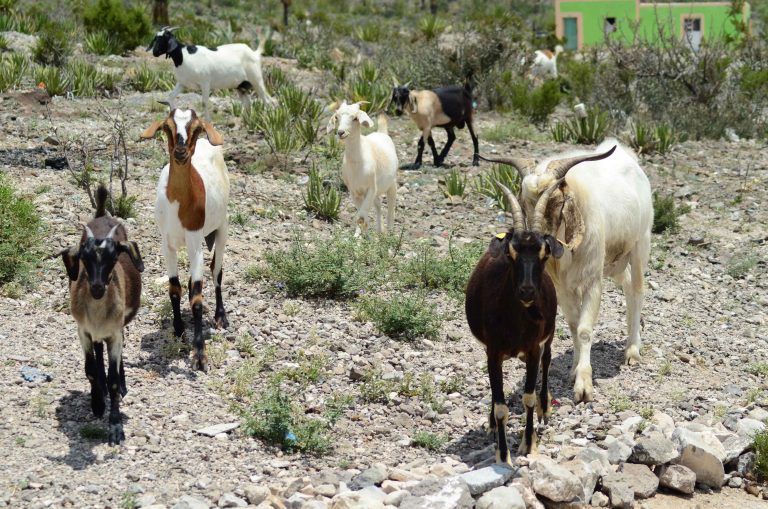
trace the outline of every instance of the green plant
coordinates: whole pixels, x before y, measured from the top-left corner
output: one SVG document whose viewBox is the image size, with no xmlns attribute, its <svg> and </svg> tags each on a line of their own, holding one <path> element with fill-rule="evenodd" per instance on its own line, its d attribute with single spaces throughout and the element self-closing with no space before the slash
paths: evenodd
<svg viewBox="0 0 768 509">
<path fill-rule="evenodd" d="M 452 296 L 462 298 L 470 275 L 485 248 L 482 242 L 473 242 L 456 248 L 451 238 L 447 255 L 440 255 L 435 248 L 426 243 L 420 243 L 416 249 L 416 255 L 408 260 L 403 266 L 400 272 L 400 280 L 405 286 L 425 289 L 429 290 L 438 289 L 446 291 Z"/>
<path fill-rule="evenodd" d="M 641 408 L 638 413 L 642 418 L 646 420 L 650 420 L 654 414 L 654 410 L 652 406 L 646 406 L 642 408 Z"/>
<path fill-rule="evenodd" d="M 679 207 L 675 205 L 674 197 L 670 195 L 665 197 L 660 196 L 655 191 L 653 197 L 654 219 L 652 232 L 657 234 L 666 231 L 676 231 L 679 227 L 678 218 L 689 211 L 690 207 L 686 205 Z"/>
<path fill-rule="evenodd" d="M 139 507 L 139 505 L 136 494 L 131 491 L 126 491 L 121 495 L 119 505 L 119 509 L 133 509 Z"/>
<path fill-rule="evenodd" d="M 386 380 L 381 377 L 381 373 L 376 370 L 369 370 L 364 373 L 360 387 L 360 395 L 363 402 L 370 403 L 386 403 L 389 397 L 389 393 L 395 391 L 395 385 L 392 381 Z"/>
<path fill-rule="evenodd" d="M 760 396 L 762 392 L 760 388 L 750 388 L 745 395 L 745 397 L 747 404 L 750 404 L 755 403 Z"/>
<path fill-rule="evenodd" d="M 436 451 L 442 449 L 444 445 L 448 442 L 448 437 L 442 434 L 437 434 L 425 431 L 416 431 L 412 438 L 412 446 L 421 447 L 431 451 Z"/>
<path fill-rule="evenodd" d="M 638 123 L 634 123 L 632 133 L 630 139 L 630 146 L 639 154 L 650 154 L 656 151 L 658 141 L 656 138 L 654 129 L 643 124 Z"/>
<path fill-rule="evenodd" d="M 737 279 L 745 277 L 750 270 L 756 266 L 758 262 L 758 258 L 756 254 L 747 250 L 746 252 L 738 252 L 733 254 L 728 261 L 725 268 L 726 273 L 733 278 Z"/>
<path fill-rule="evenodd" d="M 54 96 L 58 95 L 61 96 L 65 95 L 70 86 L 70 80 L 67 74 L 58 67 L 36 67 L 34 71 L 35 82 L 44 84 L 45 88 L 49 95 Z"/>
<path fill-rule="evenodd" d="M 85 439 L 98 440 L 102 440 L 106 439 L 107 435 L 105 430 L 102 426 L 95 424 L 87 423 L 80 427 L 79 432 L 80 436 Z"/>
<path fill-rule="evenodd" d="M 384 34 L 381 23 L 376 22 L 370 22 L 363 25 L 356 30 L 356 37 L 362 41 L 369 42 L 377 42 L 381 39 Z"/>
<path fill-rule="evenodd" d="M 136 217 L 135 204 L 138 197 L 134 195 L 124 196 L 116 196 L 114 200 L 114 207 L 111 213 L 118 217 L 126 219 L 132 217 Z"/>
<path fill-rule="evenodd" d="M 0 51 L 4 51 L 8 49 L 9 45 L 9 41 L 8 40 L 5 36 L 0 34 Z"/>
<path fill-rule="evenodd" d="M 118 52 L 117 45 L 109 33 L 105 31 L 97 31 L 86 34 L 84 41 L 84 46 L 88 53 L 99 55 L 110 55 Z"/>
<path fill-rule="evenodd" d="M 21 54 L 14 53 L 9 56 L 5 55 L 0 56 L 0 92 L 4 92 L 17 87 L 21 84 L 23 78 L 29 67 L 29 62 L 27 58 Z"/>
<path fill-rule="evenodd" d="M 305 208 L 309 211 L 315 214 L 316 217 L 330 221 L 338 220 L 341 201 L 341 194 L 337 187 L 332 184 L 326 186 L 321 177 L 320 172 L 313 162 L 312 167 L 309 171 L 309 178 L 306 193 L 303 193 L 303 197 Z"/>
<path fill-rule="evenodd" d="M 755 451 L 754 471 L 760 481 L 765 481 L 768 477 L 768 427 L 765 429 L 754 434 L 753 447 Z"/>
<path fill-rule="evenodd" d="M 122 0 L 97 0 L 85 6 L 83 13 L 83 22 L 86 29 L 89 33 L 96 32 L 107 32 L 113 37 L 114 43 L 113 49 L 123 53 L 145 44 L 151 33 L 151 22 L 142 5 L 126 6 Z"/>
<path fill-rule="evenodd" d="M 425 295 L 405 295 L 399 294 L 396 298 L 388 299 L 372 296 L 361 299 L 358 309 L 363 317 L 371 320 L 379 331 L 395 339 L 413 340 L 419 337 L 433 338 L 437 336 L 440 326 L 440 318 L 436 310 L 436 306 L 427 302 Z"/>
<path fill-rule="evenodd" d="M 631 402 L 628 397 L 624 395 L 616 396 L 610 399 L 609 404 L 613 413 L 618 413 L 630 409 L 632 406 Z"/>
<path fill-rule="evenodd" d="M 509 97 L 510 103 L 514 109 L 523 115 L 529 118 L 530 121 L 536 124 L 544 124 L 559 104 L 561 100 L 561 95 L 558 81 L 554 80 L 545 81 L 542 85 L 531 89 L 526 81 L 520 80 L 510 84 Z"/>
<path fill-rule="evenodd" d="M 346 87 L 335 92 L 331 95 L 339 101 L 345 99 L 352 103 L 364 101 L 361 105 L 361 109 L 371 114 L 381 111 L 388 105 L 392 92 L 389 83 L 391 81 L 385 79 L 384 74 L 381 67 L 376 66 L 374 62 L 366 60 L 359 66 L 357 74 L 347 80 Z"/>
<path fill-rule="evenodd" d="M 326 370 L 327 358 L 322 355 L 310 355 L 300 352 L 298 356 L 298 366 L 287 368 L 283 370 L 282 374 L 288 379 L 303 385 L 316 382 L 322 377 Z"/>
<path fill-rule="evenodd" d="M 506 201 L 502 190 L 499 184 L 502 184 L 515 194 L 519 191 L 520 180 L 518 172 L 512 167 L 508 165 L 494 164 L 488 172 L 477 176 L 475 182 L 475 190 L 480 194 L 492 199 L 494 204 L 504 211 L 508 211 L 508 205 Z"/>
<path fill-rule="evenodd" d="M 752 374 L 758 376 L 768 377 L 768 362 L 757 362 L 749 365 L 746 369 L 747 372 Z"/>
<path fill-rule="evenodd" d="M 41 33 L 33 50 L 33 58 L 35 62 L 44 65 L 63 66 L 72 52 L 71 41 L 72 36 L 66 28 L 60 24 L 52 24 Z"/>
<path fill-rule="evenodd" d="M 587 116 L 584 118 L 573 118 L 567 121 L 565 125 L 569 132 L 569 138 L 573 143 L 584 144 L 596 144 L 600 142 L 604 139 L 609 127 L 609 118 L 607 113 L 595 108 L 587 109 Z"/>
<path fill-rule="evenodd" d="M 666 154 L 672 146 L 679 142 L 685 141 L 686 137 L 683 134 L 677 133 L 673 127 L 667 124 L 659 124 L 655 130 L 655 134 L 657 142 L 656 147 L 656 151 L 660 154 Z"/>
<path fill-rule="evenodd" d="M 442 19 L 434 15 L 430 15 L 421 19 L 419 23 L 419 30 L 428 42 L 436 38 L 446 29 L 447 25 Z"/>
<path fill-rule="evenodd" d="M 466 379 L 463 375 L 455 374 L 444 380 L 440 382 L 440 389 L 446 394 L 457 393 L 463 392 L 467 385 Z"/>
<path fill-rule="evenodd" d="M 354 404 L 354 395 L 347 393 L 336 393 L 325 402 L 325 416 L 332 427 L 343 415 L 345 410 Z"/>
<path fill-rule="evenodd" d="M 40 253 L 39 248 L 41 238 L 42 222 L 32 201 L 17 194 L 11 185 L 5 182 L 5 178 L 0 174 L 0 285 L 15 282 L 25 281 L 29 273 L 36 264 Z"/>
<path fill-rule="evenodd" d="M 162 91 L 169 90 L 173 87 L 173 76 L 163 71 L 160 71 L 147 64 L 146 61 L 128 70 L 128 84 L 135 90 L 139 92 L 149 92 L 158 90 Z"/>
<path fill-rule="evenodd" d="M 514 115 L 507 118 L 502 122 L 498 123 L 490 128 L 484 130 L 481 137 L 487 141 L 492 142 L 504 142 L 516 139 L 532 141 L 542 141 L 544 139 L 539 131 L 519 116 Z"/>
<path fill-rule="evenodd" d="M 671 362 L 666 358 L 662 363 L 657 374 L 657 382 L 661 382 L 667 376 L 672 373 L 672 366 Z"/>
<path fill-rule="evenodd" d="M 467 181 L 467 177 L 457 168 L 452 168 L 445 177 L 442 189 L 443 193 L 446 198 L 463 198 L 465 191 Z"/>
<path fill-rule="evenodd" d="M 570 138 L 570 134 L 566 124 L 562 122 L 556 122 L 550 129 L 552 140 L 558 143 L 564 143 L 568 142 Z"/>
<path fill-rule="evenodd" d="M 103 84 L 102 77 L 102 73 L 98 72 L 94 66 L 84 61 L 72 61 L 67 67 L 67 74 L 69 78 L 72 93 L 76 96 L 81 97 L 93 97 Z"/>
</svg>

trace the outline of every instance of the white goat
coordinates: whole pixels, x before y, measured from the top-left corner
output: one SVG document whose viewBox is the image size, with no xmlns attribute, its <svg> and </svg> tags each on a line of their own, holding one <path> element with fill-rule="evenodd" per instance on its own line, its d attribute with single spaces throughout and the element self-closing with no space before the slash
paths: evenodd
<svg viewBox="0 0 768 509">
<path fill-rule="evenodd" d="M 622 287 L 627 300 L 628 336 L 625 351 L 627 365 L 639 361 L 642 298 L 644 289 L 643 276 L 649 257 L 653 208 L 650 184 L 634 153 L 613 139 L 605 140 L 595 151 L 563 154 L 546 159 L 537 165 L 534 160 L 524 159 L 492 160 L 513 165 L 521 175 L 521 204 L 528 217 L 532 217 L 538 199 L 554 182 L 560 182 L 558 189 L 551 194 L 544 213 L 549 227 L 544 231 L 553 235 L 564 243 L 566 253 L 559 259 L 550 259 L 547 269 L 557 289 L 558 301 L 568 323 L 574 343 L 572 374 L 574 378 L 575 401 L 590 401 L 594 398 L 590 357 L 593 329 L 598 317 L 601 298 L 603 275 L 611 277 Z"/>
<path fill-rule="evenodd" d="M 372 128 L 373 124 L 371 119 L 360 107 L 360 103 L 347 104 L 345 100 L 330 118 L 327 128 L 328 133 L 337 128 L 336 134 L 344 141 L 345 149 L 342 164 L 342 178 L 357 208 L 357 221 L 356 236 L 367 229 L 369 212 L 372 203 L 375 207 L 377 216 L 377 232 L 382 232 L 380 195 L 385 193 L 387 197 L 387 229 L 391 230 L 393 226 L 397 190 L 396 173 L 398 166 L 397 153 L 393 142 L 388 134 L 386 116 L 381 113 L 378 118 L 378 131 L 364 136 L 360 132 L 361 125 Z"/>
<path fill-rule="evenodd" d="M 202 330 L 202 282 L 204 266 L 202 243 L 204 239 L 209 250 L 215 245 L 214 258 L 211 268 L 215 285 L 216 307 L 214 319 L 218 327 L 228 328 L 228 322 L 221 295 L 222 266 L 228 231 L 227 207 L 229 199 L 229 179 L 221 147 L 222 137 L 211 125 L 198 117 L 194 110 L 172 110 L 166 119 L 155 122 L 141 134 L 142 139 L 151 139 L 160 128 L 165 132 L 168 142 L 170 161 L 163 169 L 158 182 L 155 215 L 162 238 L 162 247 L 169 278 L 169 293 L 174 315 L 174 332 L 177 337 L 182 335 L 185 329 L 180 313 L 181 286 L 178 277 L 177 250 L 186 246 L 190 265 L 189 296 L 193 317 L 194 332 L 193 349 L 190 355 L 193 367 L 206 371 L 207 358 Z M 203 131 L 207 132 L 208 140 L 197 138 Z"/>
<path fill-rule="evenodd" d="M 548 49 L 538 50 L 534 51 L 534 58 L 531 67 L 531 78 L 534 79 L 541 78 L 539 79 L 558 78 L 557 63 L 557 56 L 564 51 L 563 47 L 560 45 L 556 45 L 554 53 Z"/>
<path fill-rule="evenodd" d="M 247 106 L 248 98 L 247 92 L 254 86 L 261 100 L 270 105 L 277 103 L 268 93 L 264 84 L 261 63 L 266 38 L 262 36 L 256 52 L 245 44 L 226 44 L 214 48 L 192 45 L 183 45 L 177 40 L 172 32 L 175 28 L 164 27 L 156 35 L 146 51 L 151 49 L 156 57 L 164 54 L 174 62 L 177 83 L 167 99 L 172 110 L 174 106 L 174 100 L 185 88 L 200 89 L 201 93 L 205 118 L 210 118 L 208 104 L 209 92 L 221 89 L 238 89 L 242 103 Z"/>
</svg>

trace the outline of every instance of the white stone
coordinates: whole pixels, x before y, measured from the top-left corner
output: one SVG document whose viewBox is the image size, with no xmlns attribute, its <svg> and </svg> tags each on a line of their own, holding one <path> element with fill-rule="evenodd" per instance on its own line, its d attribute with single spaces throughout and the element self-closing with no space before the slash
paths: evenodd
<svg viewBox="0 0 768 509">
<path fill-rule="evenodd" d="M 187 495 L 181 496 L 176 504 L 172 506 L 172 509 L 210 509 L 210 504 L 206 501 L 202 499 Z"/>
<path fill-rule="evenodd" d="M 514 487 L 500 486 L 489 491 L 479 498 L 475 507 L 477 509 L 526 509 L 526 505 L 520 493 Z"/>
<path fill-rule="evenodd" d="M 555 502 L 569 502 L 580 497 L 583 493 L 583 488 L 580 480 L 572 473 L 567 469 L 557 464 L 549 458 L 543 456 L 532 458 L 530 465 L 530 474 L 533 479 L 533 488 L 536 493 L 549 499 Z"/>
<path fill-rule="evenodd" d="M 234 422 L 230 423 L 225 423 L 209 426 L 195 430 L 196 433 L 211 437 L 215 437 L 222 433 L 227 433 L 239 427 L 240 423 L 238 422 Z"/>
<path fill-rule="evenodd" d="M 458 476 L 424 481 L 411 489 L 412 495 L 406 497 L 400 505 L 400 509 L 472 509 L 474 501 L 470 494 L 469 489 L 465 481 Z"/>
<path fill-rule="evenodd" d="M 225 493 L 218 499 L 218 506 L 223 508 L 240 507 L 245 507 L 249 504 L 246 501 L 238 497 L 232 493 Z"/>
<path fill-rule="evenodd" d="M 459 476 L 467 483 L 472 496 L 476 496 L 486 492 L 494 488 L 504 484 L 514 475 L 514 470 L 506 466 L 498 464 L 476 470 L 470 471 Z"/>
<path fill-rule="evenodd" d="M 671 437 L 672 433 L 674 432 L 675 426 L 674 420 L 670 416 L 665 413 L 656 410 L 651 418 L 651 420 L 655 425 L 659 427 L 667 438 Z"/>
<path fill-rule="evenodd" d="M 763 431 L 766 427 L 765 423 L 754 419 L 748 418 L 744 418 L 739 420 L 737 424 L 736 429 L 737 434 L 747 437 L 752 438 L 756 434 Z"/>
<path fill-rule="evenodd" d="M 588 502 L 591 498 L 600 475 L 591 465 L 579 459 L 575 459 L 561 465 L 570 471 L 580 480 L 583 490 L 582 494 L 580 496 L 581 501 Z M 597 461 L 594 461 L 598 466 L 601 464 Z"/>
<path fill-rule="evenodd" d="M 608 507 L 609 503 L 609 498 L 604 494 L 600 492 L 595 492 L 592 496 L 590 503 L 592 506 L 599 507 Z"/>
<path fill-rule="evenodd" d="M 660 485 L 666 488 L 674 490 L 686 494 L 693 494 L 695 488 L 696 476 L 695 472 L 683 465 L 669 465 L 662 467 L 659 477 Z"/>
<path fill-rule="evenodd" d="M 252 505 L 258 505 L 265 500 L 272 494 L 269 488 L 265 486 L 253 485 L 246 485 L 243 490 L 246 498 L 248 502 Z"/>
<path fill-rule="evenodd" d="M 696 481 L 714 488 L 720 488 L 724 480 L 724 469 L 722 461 L 727 457 L 723 446 L 710 430 L 704 429 L 700 431 L 694 431 L 684 428 L 677 428 L 672 436 L 672 440 L 677 446 L 681 454 L 676 462 L 691 469 L 696 475 Z"/>
</svg>

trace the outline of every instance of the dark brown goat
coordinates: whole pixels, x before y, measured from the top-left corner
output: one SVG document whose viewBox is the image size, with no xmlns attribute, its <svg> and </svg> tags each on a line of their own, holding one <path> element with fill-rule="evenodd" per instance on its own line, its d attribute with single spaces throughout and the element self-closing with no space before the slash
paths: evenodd
<svg viewBox="0 0 768 509">
<path fill-rule="evenodd" d="M 78 245 L 65 249 L 61 253 L 70 281 L 71 313 L 78 325 L 78 333 L 85 357 L 85 371 L 91 385 L 91 407 L 95 416 L 101 417 L 105 411 L 107 391 L 110 397 L 110 405 L 108 438 L 110 445 L 120 443 L 124 438 L 119 404 L 121 397 L 127 393 L 122 355 L 124 335 L 122 328 L 134 318 L 140 306 L 141 286 L 141 273 L 144 268 L 136 242 L 128 241 L 125 228 L 115 219 L 106 215 L 105 204 L 109 194 L 102 185 L 97 191 L 97 208 L 95 216 L 85 227 Z M 108 375 L 104 371 L 103 348 L 105 342 L 108 350 Z"/>
<path fill-rule="evenodd" d="M 526 412 L 525 434 L 517 452 L 524 455 L 536 450 L 536 435 L 533 428 L 533 411 L 535 406 L 538 417 L 547 419 L 551 413 L 551 396 L 548 389 L 548 371 L 551 359 L 551 344 L 554 335 L 557 301 L 554 285 L 544 270 L 548 257 L 560 258 L 564 249 L 554 237 L 541 233 L 543 216 L 547 201 L 554 187 L 543 194 L 537 205 L 532 228 L 528 230 L 519 204 L 510 191 L 502 186 L 513 216 L 513 226 L 509 231 L 494 238 L 485 254 L 480 259 L 468 283 L 465 308 L 468 324 L 474 336 L 485 346 L 492 397 L 489 424 L 490 431 L 496 434 L 496 462 L 511 463 L 505 429 L 510 411 L 504 399 L 502 362 L 516 356 L 526 362 L 526 374 L 522 401 Z M 543 374 L 540 396 L 537 400 L 534 394 L 540 362 Z"/>
</svg>

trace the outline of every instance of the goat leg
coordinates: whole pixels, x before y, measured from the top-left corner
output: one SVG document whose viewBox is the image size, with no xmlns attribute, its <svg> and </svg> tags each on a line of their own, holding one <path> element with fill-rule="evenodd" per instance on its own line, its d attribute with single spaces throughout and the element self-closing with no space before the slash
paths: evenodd
<svg viewBox="0 0 768 509">
<path fill-rule="evenodd" d="M 183 335 L 185 329 L 180 310 L 180 303 L 182 290 L 178 276 L 169 277 L 169 296 L 171 303 L 173 314 L 173 318 L 174 336 L 179 337 Z"/>
<path fill-rule="evenodd" d="M 122 344 L 123 342 L 122 333 L 118 333 L 111 341 L 108 346 L 109 367 L 107 380 L 109 389 L 110 401 L 109 426 L 108 437 L 109 445 L 119 445 L 125 438 L 120 411 L 120 387 L 121 383 L 119 370 L 122 363 Z"/>
<path fill-rule="evenodd" d="M 410 169 L 417 170 L 421 167 L 422 163 L 422 158 L 425 145 L 425 141 L 422 135 L 419 139 L 417 147 L 417 154 L 416 158 L 414 162 L 410 167 Z"/>
<path fill-rule="evenodd" d="M 456 138 L 456 136 L 453 128 L 447 126 L 445 129 L 447 133 L 447 139 L 446 143 L 440 153 L 435 162 L 435 166 L 439 166 L 443 165 L 446 157 Z"/>
<path fill-rule="evenodd" d="M 545 345 L 541 360 L 542 368 L 542 383 L 538 401 L 537 400 L 536 411 L 539 423 L 543 422 L 547 425 L 552 412 L 552 407 L 551 403 L 552 397 L 548 387 L 548 373 L 551 362 L 551 343 L 553 338 L 554 332 Z"/>
<path fill-rule="evenodd" d="M 224 248 L 226 244 L 226 240 L 227 234 L 225 227 L 216 231 L 214 256 L 211 262 L 211 268 L 212 274 L 215 284 L 215 289 L 216 307 L 214 317 L 217 328 L 227 328 L 229 324 L 223 302 L 221 286 L 223 275 L 223 270 L 222 266 L 223 262 Z"/>
<path fill-rule="evenodd" d="M 95 375 L 91 382 L 91 407 L 95 416 L 99 418 L 103 416 L 106 406 L 105 397 L 106 399 L 106 375 L 104 371 L 103 346 L 103 342 L 94 342 L 93 345 L 92 369 Z M 88 371 L 88 359 L 86 356 L 86 371 Z"/>
<path fill-rule="evenodd" d="M 488 352 L 488 370 L 491 388 L 492 398 L 492 421 L 494 421 L 496 436 L 496 462 L 511 464 L 511 458 L 506 438 L 506 426 L 509 415 L 509 409 L 504 400 L 503 383 L 502 356 L 495 352 Z"/>
<path fill-rule="evenodd" d="M 430 134 L 428 138 L 428 143 L 432 152 L 434 164 L 436 167 L 441 165 L 442 161 L 440 160 L 440 156 L 438 155 L 434 140 Z"/>
<path fill-rule="evenodd" d="M 479 152 L 478 139 L 474 131 L 471 121 L 467 121 L 467 125 L 470 135 L 472 139 L 474 151 L 473 156 L 473 161 L 472 166 L 479 166 Z"/>
<path fill-rule="evenodd" d="M 526 377 L 524 385 L 524 392 L 522 400 L 526 415 L 525 427 L 523 437 L 518 450 L 519 455 L 526 455 L 532 452 L 536 452 L 537 446 L 537 437 L 534 428 L 534 409 L 537 404 L 535 392 L 539 364 L 541 357 L 541 351 L 528 352 L 526 360 Z"/>
<path fill-rule="evenodd" d="M 192 309 L 194 334 L 193 339 L 193 348 L 190 354 L 192 368 L 207 372 L 208 366 L 208 362 L 207 355 L 205 351 L 205 342 L 202 330 L 202 314 L 203 310 L 202 297 L 202 281 L 198 281 L 192 282 L 190 278 L 190 304 Z"/>
</svg>

